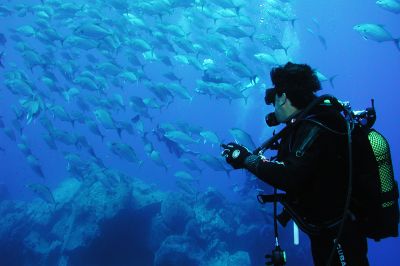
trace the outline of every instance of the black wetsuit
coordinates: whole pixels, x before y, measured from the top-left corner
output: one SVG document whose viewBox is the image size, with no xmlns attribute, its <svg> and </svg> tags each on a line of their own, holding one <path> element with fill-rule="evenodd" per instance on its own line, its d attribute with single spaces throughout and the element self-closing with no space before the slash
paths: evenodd
<svg viewBox="0 0 400 266">
<path fill-rule="evenodd" d="M 246 160 L 246 168 L 260 179 L 277 188 L 286 192 L 286 202 L 307 224 L 320 225 L 327 225 L 317 232 L 309 232 L 300 226 L 310 237 L 312 253 L 315 265 L 321 265 L 325 266 L 333 246 L 333 241 L 336 237 L 341 218 L 343 214 L 347 194 L 348 182 L 348 150 L 346 130 L 346 125 L 339 113 L 329 106 L 317 106 L 305 120 L 301 122 L 281 140 L 276 161 L 269 161 L 255 155 L 249 156 Z M 361 232 L 354 215 L 346 220 L 342 236 L 339 240 L 338 251 L 335 255 L 332 265 L 352 265 L 361 266 L 368 265 L 367 252 L 367 239 Z M 301 148 L 309 139 L 309 144 Z M 337 255 L 341 255 L 342 263 Z"/>
</svg>

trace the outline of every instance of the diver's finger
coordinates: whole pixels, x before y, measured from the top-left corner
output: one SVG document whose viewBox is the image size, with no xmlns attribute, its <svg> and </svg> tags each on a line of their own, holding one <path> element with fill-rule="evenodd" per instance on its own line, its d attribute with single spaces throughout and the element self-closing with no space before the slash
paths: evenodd
<svg viewBox="0 0 400 266">
<path fill-rule="evenodd" d="M 229 149 L 225 149 L 221 152 L 221 156 L 227 157 L 230 151 Z"/>
</svg>

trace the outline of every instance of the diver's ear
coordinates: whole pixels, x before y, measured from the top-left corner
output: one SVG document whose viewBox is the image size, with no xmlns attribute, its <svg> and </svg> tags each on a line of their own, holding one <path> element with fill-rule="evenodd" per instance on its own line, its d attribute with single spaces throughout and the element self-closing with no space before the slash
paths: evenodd
<svg viewBox="0 0 400 266">
<path fill-rule="evenodd" d="M 286 98 L 286 93 L 282 93 L 282 94 L 281 96 L 277 96 L 277 104 L 280 106 L 284 105 L 286 102 L 287 96 Z"/>
</svg>

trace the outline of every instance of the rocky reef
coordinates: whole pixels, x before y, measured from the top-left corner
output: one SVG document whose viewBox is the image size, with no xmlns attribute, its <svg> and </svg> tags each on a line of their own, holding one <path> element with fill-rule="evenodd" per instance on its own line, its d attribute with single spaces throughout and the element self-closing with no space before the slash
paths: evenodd
<svg viewBox="0 0 400 266">
<path fill-rule="evenodd" d="M 210 188 L 206 191 L 192 196 L 175 192 L 161 192 L 153 185 L 146 184 L 140 179 L 121 177 L 112 184 L 96 180 L 78 180 L 73 178 L 65 180 L 53 193 L 55 204 L 48 203 L 39 198 L 31 202 L 22 202 L 3 200 L 0 204 L 0 260 L 4 265 L 17 266 L 49 265 L 54 266 L 79 266 L 94 265 L 98 266 L 149 265 L 161 266 L 176 265 L 211 266 L 238 265 L 242 266 L 259 265 L 264 263 L 263 254 L 273 246 L 265 244 L 273 242 L 271 213 L 260 210 L 260 206 L 253 198 L 240 203 L 231 203 L 217 190 Z"/>
</svg>

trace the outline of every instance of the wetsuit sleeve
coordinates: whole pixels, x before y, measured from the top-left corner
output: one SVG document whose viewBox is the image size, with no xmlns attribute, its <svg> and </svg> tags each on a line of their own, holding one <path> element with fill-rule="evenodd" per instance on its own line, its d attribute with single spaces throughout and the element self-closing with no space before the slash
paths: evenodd
<svg viewBox="0 0 400 266">
<path fill-rule="evenodd" d="M 251 155 L 245 160 L 246 169 L 253 173 L 256 176 L 263 181 L 283 191 L 296 193 L 302 191 L 303 189 L 316 174 L 318 162 L 319 162 L 318 158 L 323 155 L 322 153 L 326 147 L 324 147 L 327 142 L 331 141 L 326 134 L 319 134 L 303 155 L 296 154 L 296 144 L 294 147 L 294 151 L 289 153 L 282 161 L 270 161 L 261 156 Z"/>
</svg>

